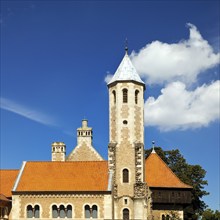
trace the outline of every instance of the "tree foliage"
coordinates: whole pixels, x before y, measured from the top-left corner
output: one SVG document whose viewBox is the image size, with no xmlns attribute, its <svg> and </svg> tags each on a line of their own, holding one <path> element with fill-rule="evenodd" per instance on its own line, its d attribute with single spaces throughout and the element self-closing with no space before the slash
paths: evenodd
<svg viewBox="0 0 220 220">
<path fill-rule="evenodd" d="M 199 165 L 192 165 L 188 164 L 183 156 L 178 149 L 166 151 L 164 151 L 159 147 L 155 147 L 155 150 L 157 153 L 171 169 L 177 176 L 177 177 L 185 183 L 192 186 L 193 187 L 192 192 L 192 203 L 190 206 L 186 207 L 184 211 L 187 216 L 186 217 L 186 218 L 190 218 L 197 219 L 197 214 L 201 214 L 207 206 L 206 205 L 204 201 L 202 201 L 202 197 L 209 194 L 208 192 L 204 190 L 204 186 L 208 184 L 207 180 L 204 180 L 206 173 L 206 171 Z M 153 149 L 149 149 L 145 151 L 145 157 L 147 158 L 150 154 L 152 150 Z"/>
<path fill-rule="evenodd" d="M 214 211 L 210 209 L 207 209 L 203 212 L 202 216 L 202 220 L 220 220 L 220 213 L 217 209 L 214 213 Z"/>
</svg>

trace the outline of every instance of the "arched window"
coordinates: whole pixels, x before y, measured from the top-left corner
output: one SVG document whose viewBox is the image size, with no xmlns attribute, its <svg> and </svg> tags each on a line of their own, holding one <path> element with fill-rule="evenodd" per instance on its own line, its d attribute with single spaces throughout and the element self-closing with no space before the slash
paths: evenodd
<svg viewBox="0 0 220 220">
<path fill-rule="evenodd" d="M 65 209 L 64 205 L 60 205 L 60 211 L 59 209 L 60 213 L 59 211 L 59 217 L 61 218 L 65 218 L 66 216 Z"/>
<path fill-rule="evenodd" d="M 58 218 L 58 209 L 56 205 L 53 205 L 52 208 L 52 217 L 54 218 Z"/>
<path fill-rule="evenodd" d="M 129 211 L 126 207 L 124 210 L 123 208 L 123 220 L 129 220 Z"/>
<path fill-rule="evenodd" d="M 135 104 L 138 104 L 138 97 L 139 91 L 137 89 L 135 92 Z"/>
<path fill-rule="evenodd" d="M 123 94 L 123 103 L 127 103 L 128 101 L 128 90 L 126 89 L 124 89 L 122 90 Z"/>
<path fill-rule="evenodd" d="M 40 218 L 40 209 L 39 205 L 35 205 L 34 210 L 34 217 L 36 218 Z"/>
<path fill-rule="evenodd" d="M 92 208 L 92 218 L 97 218 L 98 216 L 98 210 L 96 205 L 93 205 Z"/>
<path fill-rule="evenodd" d="M 166 220 L 164 213 L 162 216 L 162 220 Z"/>
<path fill-rule="evenodd" d="M 115 90 L 112 92 L 113 96 L 114 104 L 116 104 L 116 94 Z"/>
<path fill-rule="evenodd" d="M 27 208 L 27 218 L 33 218 L 34 217 L 33 214 L 33 209 L 31 205 L 28 205 Z"/>
<path fill-rule="evenodd" d="M 170 218 L 170 216 L 168 215 L 166 215 L 166 220 L 169 220 Z"/>
<path fill-rule="evenodd" d="M 72 218 L 72 207 L 73 206 L 69 205 L 67 207 L 67 218 Z"/>
<path fill-rule="evenodd" d="M 8 219 L 8 207 L 0 207 L 0 219 Z"/>
<path fill-rule="evenodd" d="M 89 205 L 86 205 L 85 208 L 85 218 L 90 218 L 90 209 Z"/>
<path fill-rule="evenodd" d="M 129 181 L 129 173 L 128 169 L 123 169 L 123 183 L 128 183 Z"/>
</svg>

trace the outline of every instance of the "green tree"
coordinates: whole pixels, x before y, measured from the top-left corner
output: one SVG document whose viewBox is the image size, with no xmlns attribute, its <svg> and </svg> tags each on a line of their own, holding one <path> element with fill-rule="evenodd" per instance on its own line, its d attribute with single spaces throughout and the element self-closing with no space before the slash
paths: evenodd
<svg viewBox="0 0 220 220">
<path fill-rule="evenodd" d="M 208 209 L 207 209 L 203 212 L 202 216 L 202 220 L 220 220 L 220 213 L 217 209 L 214 213 L 214 210 Z"/>
<path fill-rule="evenodd" d="M 207 206 L 206 205 L 202 199 L 202 197 L 209 194 L 209 193 L 204 190 L 204 186 L 208 184 L 209 183 L 205 180 L 204 180 L 206 173 L 206 171 L 199 165 L 192 165 L 188 164 L 183 156 L 178 149 L 167 151 L 163 151 L 161 147 L 156 147 L 154 148 L 157 153 L 178 177 L 185 183 L 192 186 L 193 187 L 192 192 L 192 204 L 185 208 L 184 212 L 186 216 L 184 217 L 188 218 L 197 219 L 197 215 L 199 214 L 201 215 L 204 210 Z M 150 154 L 152 150 L 153 149 L 149 149 L 145 151 L 145 157 L 147 158 Z"/>
</svg>

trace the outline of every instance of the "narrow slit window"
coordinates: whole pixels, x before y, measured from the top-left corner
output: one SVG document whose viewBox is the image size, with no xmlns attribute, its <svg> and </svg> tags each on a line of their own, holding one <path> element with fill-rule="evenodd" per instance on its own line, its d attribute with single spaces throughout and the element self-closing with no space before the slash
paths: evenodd
<svg viewBox="0 0 220 220">
<path fill-rule="evenodd" d="M 116 92 L 114 91 L 112 93 L 113 95 L 113 99 L 115 105 L 116 103 Z"/>
<path fill-rule="evenodd" d="M 124 89 L 122 90 L 123 94 L 123 103 L 127 103 L 128 101 L 128 90 L 126 89 Z"/>
<path fill-rule="evenodd" d="M 135 104 L 138 104 L 139 91 L 137 89 L 135 92 Z"/>
</svg>

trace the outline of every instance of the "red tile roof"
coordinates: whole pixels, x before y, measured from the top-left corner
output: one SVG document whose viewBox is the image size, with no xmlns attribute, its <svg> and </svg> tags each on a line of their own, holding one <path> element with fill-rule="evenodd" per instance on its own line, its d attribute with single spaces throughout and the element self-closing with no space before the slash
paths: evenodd
<svg viewBox="0 0 220 220">
<path fill-rule="evenodd" d="M 147 159 L 145 161 L 145 169 L 146 181 L 149 187 L 160 187 L 179 188 L 192 188 L 192 187 L 182 182 L 172 171 L 163 160 L 159 157 L 157 153 L 151 153 Z"/>
<path fill-rule="evenodd" d="M 76 162 L 27 162 L 25 166 L 16 190 L 17 191 L 107 191 L 108 183 L 108 161 L 78 161 Z"/>
<path fill-rule="evenodd" d="M 7 197 L 11 197 L 12 196 L 11 191 L 14 185 L 16 178 L 18 174 L 19 170 L 0 170 L 0 193 Z"/>
<path fill-rule="evenodd" d="M 92 161 L 58 162 L 53 162 L 26 162 L 24 168 L 17 186 L 16 191 L 28 191 L 32 192 L 41 191 L 102 191 L 107 191 L 108 183 L 108 161 Z M 156 153 L 151 153 L 149 157 L 145 161 L 146 181 L 149 187 L 183 188 L 192 188 L 192 187 L 182 182 Z M 0 193 L 7 197 L 11 197 L 11 191 L 14 185 L 16 178 L 18 175 L 19 170 L 0 170 Z"/>
</svg>

